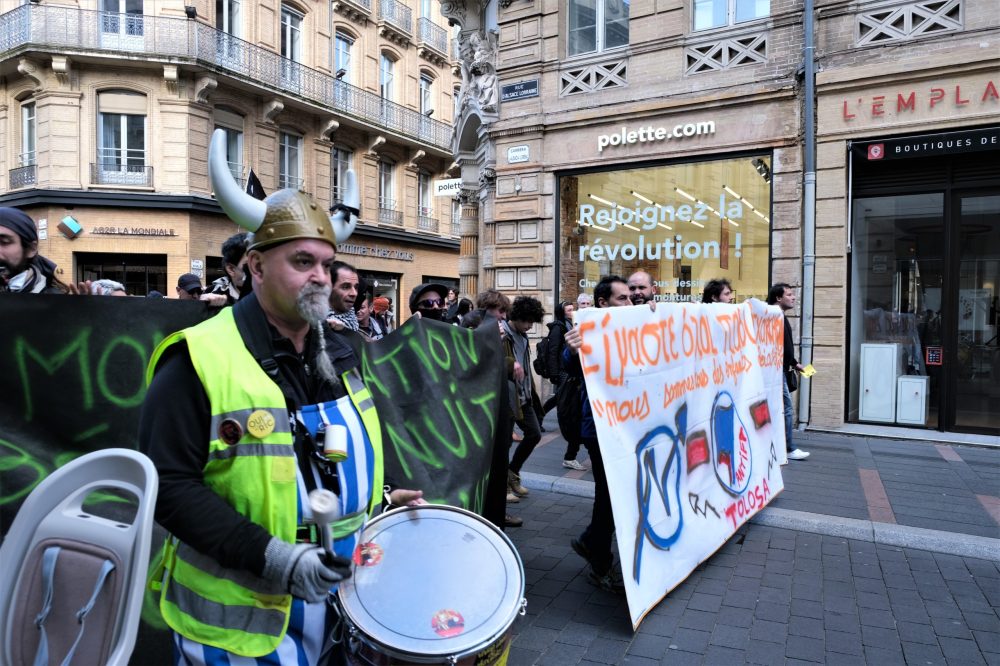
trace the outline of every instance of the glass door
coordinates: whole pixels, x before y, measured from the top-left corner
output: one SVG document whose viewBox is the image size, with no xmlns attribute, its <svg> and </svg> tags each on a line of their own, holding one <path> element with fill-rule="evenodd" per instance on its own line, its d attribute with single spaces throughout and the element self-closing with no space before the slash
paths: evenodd
<svg viewBox="0 0 1000 666">
<path fill-rule="evenodd" d="M 958 194 L 955 198 L 956 261 L 953 272 L 955 288 L 950 292 L 955 306 L 954 324 L 955 344 L 954 372 L 950 373 L 952 387 L 952 426 L 957 430 L 1000 431 L 1000 317 L 998 313 L 998 298 L 1000 294 L 1000 192 L 970 192 Z"/>
</svg>

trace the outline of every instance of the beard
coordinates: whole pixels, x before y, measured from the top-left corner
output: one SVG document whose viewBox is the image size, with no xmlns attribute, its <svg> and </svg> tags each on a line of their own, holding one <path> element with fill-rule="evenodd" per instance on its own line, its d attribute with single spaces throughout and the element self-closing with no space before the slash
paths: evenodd
<svg viewBox="0 0 1000 666">
<path fill-rule="evenodd" d="M 296 308 L 298 312 L 309 324 L 315 333 L 318 341 L 315 366 L 322 378 L 336 385 L 340 382 L 332 363 L 326 351 L 325 335 L 327 326 L 326 315 L 329 309 L 329 298 L 332 288 L 328 285 L 319 285 L 310 283 L 303 286 L 296 299 Z"/>
</svg>

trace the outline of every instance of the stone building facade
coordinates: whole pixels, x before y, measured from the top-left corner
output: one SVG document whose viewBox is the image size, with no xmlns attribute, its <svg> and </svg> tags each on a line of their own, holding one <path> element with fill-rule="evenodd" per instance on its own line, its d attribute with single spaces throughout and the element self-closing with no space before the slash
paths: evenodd
<svg viewBox="0 0 1000 666">
<path fill-rule="evenodd" d="M 480 53 L 477 71 L 495 72 L 497 108 L 460 104 L 455 143 L 465 189 L 460 267 L 463 284 L 537 295 L 550 311 L 560 300 L 572 300 L 604 274 L 647 270 L 656 278 L 662 300 L 698 300 L 706 280 L 726 276 L 740 298 L 763 297 L 772 282 L 803 286 L 803 264 L 815 260 L 815 287 L 806 297 L 813 303 L 815 375 L 806 412 L 811 426 L 839 428 L 852 423 L 1000 435 L 1000 415 L 986 397 L 1000 384 L 997 307 L 1000 279 L 1000 185 L 996 134 L 1000 121 L 1000 20 L 987 0 L 852 3 L 818 0 L 814 13 L 816 80 L 814 107 L 807 107 L 803 82 L 803 3 L 797 0 L 750 1 L 618 0 L 515 0 L 496 3 L 443 2 L 444 14 L 461 24 L 463 71 L 473 72 L 471 54 Z M 804 112 L 815 107 L 817 159 L 814 257 L 804 257 Z M 895 395 L 906 379 L 906 392 L 874 412 L 860 409 L 861 394 L 873 391 L 861 366 L 862 344 L 896 357 L 890 379 L 873 392 Z M 933 215 L 918 200 L 892 218 L 892 203 L 930 187 L 935 194 Z M 892 253 L 857 250 L 888 230 L 895 227 Z M 880 144 L 901 151 L 882 162 L 858 155 L 861 149 Z M 873 204 L 877 218 L 864 223 L 858 197 Z M 463 95 L 478 101 L 483 79 L 463 87 Z M 925 153 L 904 147 L 907 142 L 938 145 Z M 930 232 L 911 219 L 929 216 L 935 220 Z M 963 230 L 976 229 L 978 243 L 964 242 Z M 905 328 L 908 333 L 878 334 L 882 326 Z M 791 314 L 796 336 L 800 325 L 798 309 Z M 496 52 L 490 65 L 482 65 L 483 55 Z"/>
<path fill-rule="evenodd" d="M 450 198 L 434 196 L 434 182 L 446 177 L 450 165 L 457 79 L 448 27 L 436 3 L 420 2 L 416 8 L 395 0 L 295 1 L 197 0 L 193 3 L 110 1 L 72 5 L 2 2 L 0 10 L 0 204 L 21 207 L 43 224 L 41 252 L 58 263 L 65 281 L 103 276 L 125 281 L 133 294 L 155 289 L 173 294 L 178 274 L 200 272 L 208 280 L 220 273 L 220 243 L 237 230 L 211 198 L 207 172 L 207 143 L 214 128 L 225 128 L 233 177 L 245 185 L 252 169 L 266 193 L 293 186 L 310 193 L 324 206 L 336 200 L 347 168 L 356 171 L 362 195 L 362 223 L 352 241 L 360 249 L 343 257 L 381 278 L 379 291 L 397 300 L 427 276 L 457 281 L 458 246 L 457 213 Z M 58 229 L 67 216 L 83 230 L 72 239 Z"/>
</svg>

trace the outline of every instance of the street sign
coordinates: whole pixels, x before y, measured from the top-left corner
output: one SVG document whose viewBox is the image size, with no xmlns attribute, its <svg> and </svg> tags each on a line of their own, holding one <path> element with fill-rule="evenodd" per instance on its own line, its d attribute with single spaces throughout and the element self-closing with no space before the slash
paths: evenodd
<svg viewBox="0 0 1000 666">
<path fill-rule="evenodd" d="M 501 102 L 506 102 L 529 98 L 538 96 L 538 80 L 536 79 L 511 84 L 501 85 Z"/>
</svg>

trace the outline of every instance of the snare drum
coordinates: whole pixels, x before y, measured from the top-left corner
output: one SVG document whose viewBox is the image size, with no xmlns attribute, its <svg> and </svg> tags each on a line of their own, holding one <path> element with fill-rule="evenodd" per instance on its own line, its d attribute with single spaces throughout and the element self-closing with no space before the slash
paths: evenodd
<svg viewBox="0 0 1000 666">
<path fill-rule="evenodd" d="M 339 604 L 347 630 L 349 658 L 353 664 L 379 666 L 402 664 L 455 664 L 463 666 L 503 666 L 507 660 L 513 622 L 525 609 L 523 564 L 511 541 L 495 526 L 469 511 L 445 505 L 425 505 L 398 509 L 380 515 L 367 525 L 354 555 L 354 576 L 339 585 Z"/>
</svg>

